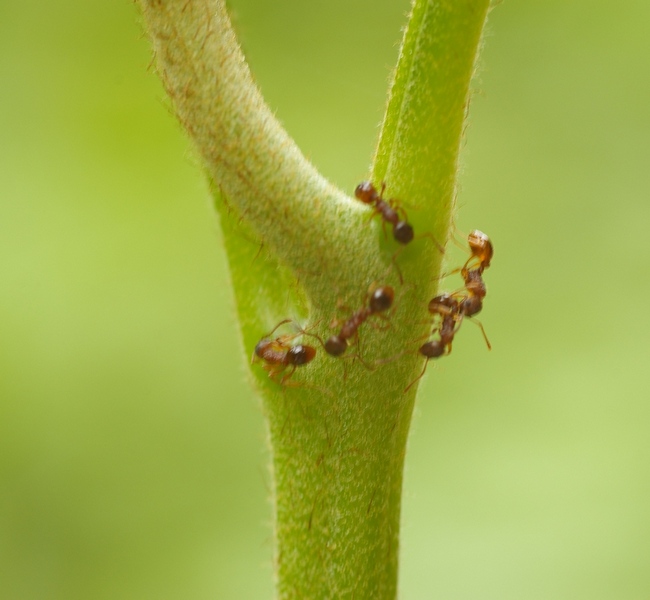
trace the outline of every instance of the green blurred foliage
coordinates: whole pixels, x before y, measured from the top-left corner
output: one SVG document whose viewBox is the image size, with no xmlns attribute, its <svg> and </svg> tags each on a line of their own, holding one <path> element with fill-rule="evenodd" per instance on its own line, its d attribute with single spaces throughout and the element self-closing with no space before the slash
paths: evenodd
<svg viewBox="0 0 650 600">
<path fill-rule="evenodd" d="M 151 69 L 150 51 L 133 4 L 30 1 L 0 4 L 0 385 L 0 599 L 272 598 L 271 537 L 263 419 L 245 375 L 245 355 L 237 335 L 227 272 L 204 177 Z M 649 290 L 650 247 L 645 241 L 650 212 L 647 162 L 650 133 L 649 3 L 630 0 L 617 4 L 579 2 L 503 3 L 492 13 L 473 97 L 459 193 L 459 231 L 477 227 L 491 234 L 496 257 L 485 277 L 490 290 L 482 318 L 494 349 L 488 353 L 477 328 L 465 323 L 450 356 L 431 365 L 418 404 L 408 456 L 403 521 L 401 596 L 408 599 L 633 599 L 650 597 L 650 479 L 648 341 L 650 315 L 627 304 Z M 295 139 L 325 175 L 349 191 L 367 172 L 408 2 L 336 1 L 321 3 L 238 0 L 232 4 L 241 39 L 263 93 Z M 455 267 L 465 256 L 453 248 L 448 263 Z"/>
</svg>

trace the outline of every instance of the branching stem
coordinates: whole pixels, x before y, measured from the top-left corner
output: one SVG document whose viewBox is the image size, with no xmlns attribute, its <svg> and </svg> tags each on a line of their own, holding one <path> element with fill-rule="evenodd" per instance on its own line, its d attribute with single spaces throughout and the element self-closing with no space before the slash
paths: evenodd
<svg viewBox="0 0 650 600">
<path fill-rule="evenodd" d="M 138 0 L 156 53 L 156 65 L 178 116 L 203 159 L 220 213 L 244 344 L 248 355 L 262 334 L 284 318 L 296 319 L 323 339 L 330 334 L 329 324 L 364 306 L 371 286 L 390 284 L 396 289 L 395 304 L 388 322 L 366 323 L 346 358 L 332 358 L 311 338 L 319 354 L 313 362 L 297 371 L 284 387 L 253 367 L 269 428 L 273 472 L 277 590 L 280 598 L 395 598 L 403 463 L 416 386 L 403 393 L 423 367 L 416 340 L 426 332 L 426 302 L 435 292 L 442 256 L 438 248 L 447 239 L 452 214 L 459 147 L 469 95 L 469 87 L 489 0 L 416 0 L 405 35 L 371 176 L 375 184 L 387 183 L 387 195 L 408 200 L 410 221 L 425 237 L 416 238 L 397 258 L 404 285 L 393 262 L 397 244 L 383 236 L 380 223 L 367 220 L 368 208 L 330 185 L 307 161 L 267 107 L 255 86 L 231 26 L 223 0 Z"/>
</svg>

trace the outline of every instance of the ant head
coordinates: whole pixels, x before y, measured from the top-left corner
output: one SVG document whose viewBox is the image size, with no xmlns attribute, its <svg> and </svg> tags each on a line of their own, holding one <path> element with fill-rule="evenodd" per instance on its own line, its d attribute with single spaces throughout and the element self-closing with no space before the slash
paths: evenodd
<svg viewBox="0 0 650 600">
<path fill-rule="evenodd" d="M 384 286 L 378 288 L 372 292 L 369 305 L 372 312 L 374 313 L 386 311 L 391 307 L 394 299 L 394 291 L 392 287 L 388 286 Z"/>
<path fill-rule="evenodd" d="M 445 348 L 445 344 L 440 340 L 431 340 L 422 345 L 419 349 L 419 353 L 426 357 L 427 359 L 440 357 L 444 354 Z"/>
<path fill-rule="evenodd" d="M 291 365 L 300 366 L 309 363 L 316 356 L 316 350 L 310 346 L 298 344 L 292 347 L 288 352 L 289 361 Z"/>
<path fill-rule="evenodd" d="M 412 227 L 408 222 L 404 221 L 398 221 L 393 228 L 393 233 L 395 240 L 402 244 L 407 244 L 413 239 L 414 235 L 414 231 Z"/>
<path fill-rule="evenodd" d="M 472 230 L 468 236 L 468 243 L 473 256 L 478 256 L 481 260 L 481 266 L 483 269 L 489 267 L 491 259 L 493 256 L 493 246 L 488 236 L 479 230 Z"/>
<path fill-rule="evenodd" d="M 256 344 L 254 352 L 258 358 L 264 358 L 264 354 L 267 349 L 272 345 L 272 341 L 266 339 L 262 339 Z"/>
<path fill-rule="evenodd" d="M 356 187 L 355 192 L 355 197 L 359 200 L 367 204 L 371 204 L 375 202 L 375 201 L 378 196 L 377 191 L 373 185 L 370 182 L 366 181 L 361 183 Z"/>
<path fill-rule="evenodd" d="M 327 353 L 333 356 L 338 356 L 344 353 L 347 348 L 347 341 L 344 339 L 336 335 L 333 335 L 325 342 L 324 347 Z"/>
</svg>

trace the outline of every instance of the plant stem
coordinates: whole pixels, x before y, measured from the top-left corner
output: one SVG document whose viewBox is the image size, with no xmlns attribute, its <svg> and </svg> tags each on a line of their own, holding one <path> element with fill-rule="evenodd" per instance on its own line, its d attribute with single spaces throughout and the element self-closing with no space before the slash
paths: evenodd
<svg viewBox="0 0 650 600">
<path fill-rule="evenodd" d="M 328 325 L 334 317 L 343 319 L 366 304 L 369 287 L 391 284 L 397 292 L 390 320 L 364 324 L 356 346 L 347 350 L 347 358 L 330 358 L 313 338 L 303 335 L 303 343 L 315 343 L 318 359 L 299 369 L 284 386 L 254 366 L 255 381 L 262 394 L 272 453 L 277 588 L 279 598 L 373 598 L 390 600 L 396 596 L 402 475 L 407 437 L 417 385 L 403 392 L 423 368 L 414 340 L 426 332 L 426 302 L 436 290 L 441 258 L 438 241 L 446 241 L 452 212 L 459 147 L 474 63 L 488 6 L 488 0 L 415 0 L 403 44 L 372 173 L 373 183 L 387 182 L 387 194 L 408 200 L 410 219 L 418 232 L 426 232 L 432 237 L 415 240 L 395 259 L 396 243 L 384 237 L 378 220 L 367 221 L 367 208 L 334 188 L 315 171 L 274 118 L 254 84 L 231 27 L 223 0 L 139 0 L 156 55 L 157 66 L 178 115 L 204 160 L 221 219 L 245 348 L 250 352 L 262 335 L 289 316 L 323 338 L 331 335 Z"/>
</svg>

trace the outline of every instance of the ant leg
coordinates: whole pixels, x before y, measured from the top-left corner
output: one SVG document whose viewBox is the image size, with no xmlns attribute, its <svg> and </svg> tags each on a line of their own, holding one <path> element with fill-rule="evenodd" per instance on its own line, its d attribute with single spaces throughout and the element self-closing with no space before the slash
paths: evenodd
<svg viewBox="0 0 650 600">
<path fill-rule="evenodd" d="M 369 325 L 374 329 L 381 332 L 389 330 L 392 328 L 392 324 L 390 323 L 390 319 L 385 315 L 380 313 L 376 313 L 376 317 L 381 320 L 386 322 L 386 325 L 382 327 L 376 323 L 370 320 L 368 320 Z"/>
<path fill-rule="evenodd" d="M 455 244 L 466 252 L 468 252 L 467 239 L 468 235 L 463 232 L 459 229 L 453 224 L 454 233 L 451 238 L 454 244 Z M 457 236 L 461 236 L 462 242 L 460 242 Z"/>
<path fill-rule="evenodd" d="M 291 425 L 291 416 L 289 412 L 287 412 L 287 415 L 283 424 L 280 432 L 280 436 L 284 435 L 285 428 L 289 427 L 289 431 L 290 430 L 292 429 Z"/>
<path fill-rule="evenodd" d="M 312 333 L 307 332 L 309 331 L 304 330 L 300 333 L 303 335 L 309 336 L 315 338 L 320 344 L 325 352 L 327 352 L 325 344 L 322 339 L 319 335 Z"/>
<path fill-rule="evenodd" d="M 425 232 L 420 234 L 413 239 L 420 239 L 424 237 L 431 239 L 433 243 L 434 243 L 438 250 L 442 255 L 445 255 L 445 249 L 443 245 L 429 232 Z"/>
<path fill-rule="evenodd" d="M 390 357 L 374 360 L 373 365 L 375 368 L 382 365 L 389 364 L 395 361 L 408 354 L 412 354 L 412 352 L 407 351 L 403 351 L 399 353 Z M 428 335 L 424 337 L 428 337 Z"/>
<path fill-rule="evenodd" d="M 393 210 L 397 213 L 400 218 L 405 221 L 408 221 L 408 216 L 403 206 L 402 202 L 395 199 L 390 199 L 388 202 Z"/>
<path fill-rule="evenodd" d="M 296 365 L 292 365 L 292 369 L 288 374 L 284 375 L 278 383 L 285 389 L 288 388 L 305 388 L 312 389 L 330 397 L 334 396 L 329 390 L 304 382 L 294 381 L 290 379 L 293 375 L 296 369 Z M 303 407 L 301 405 L 301 410 L 306 419 L 310 418 Z M 283 371 L 278 369 L 277 374 L 281 373 Z M 272 379 L 276 380 L 275 377 Z"/>
<path fill-rule="evenodd" d="M 471 321 L 480 327 L 482 333 L 487 346 L 490 351 L 492 348 L 484 329 L 482 323 L 476 319 L 472 318 L 470 318 Z"/>
<path fill-rule="evenodd" d="M 286 365 L 272 365 L 266 364 L 262 367 L 268 371 L 270 379 L 277 383 L 283 384 L 277 381 L 277 377 L 286 369 Z"/>
<path fill-rule="evenodd" d="M 298 330 L 297 334 L 289 336 L 283 336 L 283 338 L 290 340 L 294 339 L 300 335 L 304 335 L 315 338 L 321 345 L 325 348 L 324 344 L 322 340 L 318 335 L 314 333 L 309 332 L 316 327 L 321 323 L 323 319 L 321 318 L 313 323 L 310 327 L 306 328 L 301 327 L 298 323 L 289 319 L 286 320 L 282 323 L 291 322 L 295 325 Z"/>
<path fill-rule="evenodd" d="M 444 273 L 439 276 L 439 280 L 443 279 L 454 274 L 459 273 L 465 268 L 464 266 L 462 267 L 458 267 L 450 271 L 448 271 Z"/>
<path fill-rule="evenodd" d="M 361 352 L 361 338 L 360 333 L 358 329 L 355 335 L 356 339 L 356 345 L 357 351 L 353 354 L 349 354 L 341 358 L 348 359 L 353 360 L 358 359 L 364 367 L 368 370 L 373 371 L 375 367 L 373 367 L 363 359 Z"/>
<path fill-rule="evenodd" d="M 455 232 L 451 237 L 452 242 L 460 248 L 466 252 L 468 251 L 468 247 L 467 247 L 466 243 L 461 243 L 457 238 Z"/>
<path fill-rule="evenodd" d="M 392 255 L 391 260 L 391 265 L 397 272 L 400 284 L 400 285 L 404 285 L 404 279 L 403 274 L 397 262 L 397 258 L 406 248 L 406 246 L 402 246 Z"/>
<path fill-rule="evenodd" d="M 403 286 L 404 280 L 402 272 L 397 262 L 397 259 L 402 252 L 409 247 L 405 245 L 396 250 L 391 258 L 391 262 L 396 271 L 397 271 L 400 282 Z M 445 254 L 445 249 L 432 234 L 425 232 L 414 237 L 412 241 L 424 238 L 428 238 L 432 240 L 439 252 L 443 255 Z M 446 273 L 439 276 L 438 280 L 442 279 L 450 273 Z M 460 268 L 451 272 L 452 273 L 462 270 Z"/>
<path fill-rule="evenodd" d="M 388 237 L 388 235 L 386 229 L 386 222 L 382 217 L 382 229 L 386 240 L 390 239 Z M 377 214 L 379 214 L 378 212 Z"/>
<path fill-rule="evenodd" d="M 311 325 L 307 328 L 301 328 L 300 333 L 307 335 L 312 335 L 310 336 L 319 337 L 314 334 L 307 333 L 311 330 L 318 326 L 323 320 L 323 318 L 316 320 L 312 325 Z"/>
<path fill-rule="evenodd" d="M 348 358 L 347 354 L 346 356 L 342 356 L 336 357 L 341 359 L 340 362 L 343 367 L 343 381 L 347 381 L 348 372 L 347 371 L 347 364 L 344 359 Z"/>
<path fill-rule="evenodd" d="M 265 243 L 263 242 L 261 242 L 261 243 L 252 261 L 251 260 L 251 265 L 257 260 L 261 253 L 264 247 Z"/>
<path fill-rule="evenodd" d="M 308 330 L 303 329 L 295 320 L 288 318 L 279 322 L 271 331 L 264 335 L 261 339 L 266 339 L 271 338 L 275 331 L 283 325 L 288 323 L 292 323 L 299 332 L 295 334 L 279 336 L 277 339 L 283 342 L 287 342 L 292 340 L 301 335 L 309 335 L 318 339 L 319 339 L 317 335 L 308 333 Z M 316 327 L 321 321 L 322 319 L 315 322 L 309 329 Z"/>
<path fill-rule="evenodd" d="M 348 355 L 341 357 L 343 360 L 350 359 L 354 360 L 358 359 L 361 364 L 369 371 L 374 371 L 376 367 L 370 364 L 365 360 L 363 358 L 359 352 Z M 346 376 L 347 378 L 347 373 Z"/>
<path fill-rule="evenodd" d="M 294 373 L 296 369 L 296 365 L 292 365 L 291 368 L 292 367 L 288 374 L 285 374 L 279 382 L 281 386 L 295 387 L 301 385 L 297 382 L 290 382 L 288 381 Z"/>
<path fill-rule="evenodd" d="M 403 393 L 405 393 L 417 382 L 423 377 L 427 368 L 429 361 L 430 360 L 426 359 L 422 371 L 419 376 L 415 379 L 404 389 Z"/>
<path fill-rule="evenodd" d="M 479 273 L 481 273 L 482 275 L 483 269 L 481 266 L 481 259 L 477 256 L 472 255 L 465 263 L 461 268 L 456 270 L 456 272 L 460 271 L 461 272 L 465 272 L 471 270 L 470 266 L 475 269 L 479 269 Z"/>
<path fill-rule="evenodd" d="M 269 332 L 260 338 L 263 339 L 270 338 L 277 329 L 283 325 L 287 323 L 293 322 L 292 319 L 285 319 L 281 321 Z"/>
</svg>

